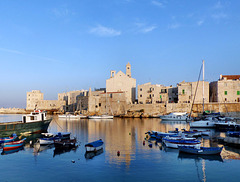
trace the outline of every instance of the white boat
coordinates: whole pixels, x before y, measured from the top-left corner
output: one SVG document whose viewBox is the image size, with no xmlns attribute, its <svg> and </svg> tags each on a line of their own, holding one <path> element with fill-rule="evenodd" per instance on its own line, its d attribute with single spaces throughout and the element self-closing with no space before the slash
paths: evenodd
<svg viewBox="0 0 240 182">
<path fill-rule="evenodd" d="M 194 128 L 215 128 L 216 126 L 215 124 L 219 122 L 219 120 L 214 117 L 207 117 L 206 119 L 193 122 L 190 123 L 190 127 L 192 128 L 196 127 Z"/>
<path fill-rule="evenodd" d="M 99 150 L 103 149 L 103 145 L 104 143 L 100 138 L 99 140 L 92 142 L 89 143 L 85 145 L 86 152 L 97 152 Z"/>
<path fill-rule="evenodd" d="M 69 139 L 70 137 L 71 132 L 59 132 L 57 133 L 40 133 L 44 136 L 43 137 L 38 139 L 38 141 L 40 144 L 41 145 L 46 145 L 53 144 L 55 140 L 56 141 L 59 141 L 63 139 Z"/>
<path fill-rule="evenodd" d="M 163 115 L 159 116 L 161 120 L 162 119 L 164 121 L 190 121 L 191 119 L 186 112 L 173 112 L 175 113 L 171 113 L 167 115 Z"/>
<path fill-rule="evenodd" d="M 92 116 L 88 116 L 89 119 L 113 119 L 114 116 L 108 115 L 100 115 L 98 116 L 96 115 Z"/>
<path fill-rule="evenodd" d="M 200 147 L 201 143 L 200 141 L 196 140 L 196 138 L 192 138 L 180 137 L 167 137 L 169 136 L 166 137 L 162 139 L 164 144 L 166 145 L 166 147 L 172 148 L 176 148 L 176 149 L 180 146 L 187 146 L 196 147 Z"/>
<path fill-rule="evenodd" d="M 65 114 L 63 115 L 58 115 L 58 118 L 69 119 L 76 119 L 87 118 L 87 116 L 82 115 L 78 115 L 66 114 L 68 115 Z"/>
</svg>

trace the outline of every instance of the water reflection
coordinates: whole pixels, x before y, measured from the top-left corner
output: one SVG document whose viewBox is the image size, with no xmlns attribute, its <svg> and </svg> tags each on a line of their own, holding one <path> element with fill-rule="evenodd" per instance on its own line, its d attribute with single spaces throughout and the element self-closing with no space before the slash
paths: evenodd
<svg viewBox="0 0 240 182">
<path fill-rule="evenodd" d="M 55 149 L 54 152 L 53 157 L 58 156 L 56 155 L 61 155 L 65 153 L 67 153 L 71 151 L 74 151 L 76 153 L 78 147 L 76 146 L 75 148 L 71 148 L 59 149 Z"/>
<path fill-rule="evenodd" d="M 87 160 L 89 159 L 93 159 L 94 157 L 99 155 L 103 153 L 103 149 L 101 149 L 96 152 L 86 152 L 85 155 L 84 155 Z"/>
<path fill-rule="evenodd" d="M 24 150 L 24 147 L 21 147 L 16 149 L 10 150 L 5 150 L 7 151 L 3 150 L 1 154 L 2 155 L 6 155 L 16 153 L 22 150 Z"/>
</svg>

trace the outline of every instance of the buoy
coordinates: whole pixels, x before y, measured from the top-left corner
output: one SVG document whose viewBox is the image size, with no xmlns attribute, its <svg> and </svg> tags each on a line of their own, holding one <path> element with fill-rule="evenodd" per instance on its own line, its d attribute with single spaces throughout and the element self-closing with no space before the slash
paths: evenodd
<svg viewBox="0 0 240 182">
<path fill-rule="evenodd" d="M 120 151 L 118 151 L 117 154 L 117 156 L 120 156 Z"/>
<path fill-rule="evenodd" d="M 145 141 L 143 141 L 143 145 L 145 145 Z"/>
<path fill-rule="evenodd" d="M 73 160 L 70 162 L 75 163 L 75 161 Z"/>
<path fill-rule="evenodd" d="M 131 133 L 128 134 L 131 135 Z"/>
</svg>

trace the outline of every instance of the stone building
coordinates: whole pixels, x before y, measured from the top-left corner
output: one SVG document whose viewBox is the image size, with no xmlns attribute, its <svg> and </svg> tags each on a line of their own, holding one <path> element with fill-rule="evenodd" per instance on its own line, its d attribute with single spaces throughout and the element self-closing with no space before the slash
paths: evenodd
<svg viewBox="0 0 240 182">
<path fill-rule="evenodd" d="M 210 84 L 210 99 L 212 102 L 227 103 L 236 103 L 240 102 L 240 75 L 220 75 L 220 77 L 218 81 L 212 82 Z"/>
<path fill-rule="evenodd" d="M 183 81 L 183 82 L 177 84 L 178 90 L 178 103 L 193 103 L 193 99 L 195 104 L 196 103 L 203 103 L 203 96 L 204 98 L 204 103 L 209 103 L 209 82 L 204 81 L 204 85 L 203 85 L 203 81 L 195 82 L 187 82 Z M 203 93 L 203 88 L 204 86 L 204 91 Z M 196 97 L 195 95 L 195 91 L 196 93 Z M 195 98 L 195 101 L 194 98 L 194 96 Z M 196 89 L 197 87 L 197 91 Z"/>
<path fill-rule="evenodd" d="M 141 104 L 149 104 L 160 103 L 164 103 L 168 102 L 168 87 L 158 84 L 156 84 L 154 85 L 149 82 L 150 83 L 141 84 L 143 85 L 138 85 L 138 103 Z"/>
<path fill-rule="evenodd" d="M 100 101 L 99 99 L 100 105 L 99 103 L 100 108 L 100 112 L 103 114 L 116 115 L 125 114 L 127 109 L 127 104 L 126 99 L 125 92 L 105 92 L 100 94 Z"/>
<path fill-rule="evenodd" d="M 77 97 L 80 96 L 86 96 L 88 92 L 87 90 L 79 90 L 75 91 L 72 91 L 64 93 L 59 93 L 58 96 L 58 100 L 61 101 L 65 101 L 66 103 L 66 105 L 64 107 L 64 111 L 67 112 L 74 112 L 78 110 L 79 110 L 77 103 Z"/>
<path fill-rule="evenodd" d="M 44 100 L 44 94 L 39 90 L 34 90 L 31 92 L 27 92 L 27 105 L 26 110 L 31 111 L 35 109 L 45 110 L 50 111 L 56 111 L 61 110 L 62 106 L 65 105 L 65 101 L 53 100 Z"/>
<path fill-rule="evenodd" d="M 106 80 L 106 92 L 125 92 L 126 99 L 128 104 L 135 103 L 136 97 L 136 79 L 132 78 L 131 75 L 131 65 L 128 63 L 126 66 L 126 74 L 125 74 L 121 71 L 119 71 L 116 75 L 116 71 L 111 71 L 111 76 L 110 78 Z"/>
</svg>

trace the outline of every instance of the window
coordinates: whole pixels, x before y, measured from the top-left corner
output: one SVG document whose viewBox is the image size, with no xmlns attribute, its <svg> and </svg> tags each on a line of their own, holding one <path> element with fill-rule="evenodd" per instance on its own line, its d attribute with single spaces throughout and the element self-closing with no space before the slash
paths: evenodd
<svg viewBox="0 0 240 182">
<path fill-rule="evenodd" d="M 183 88 L 182 93 L 183 94 L 185 94 L 185 90 Z"/>
<path fill-rule="evenodd" d="M 160 99 L 162 99 L 162 95 L 160 95 Z"/>
<path fill-rule="evenodd" d="M 142 97 L 142 95 L 139 96 Z"/>
<path fill-rule="evenodd" d="M 142 91 L 142 88 L 140 88 L 140 91 Z"/>
<path fill-rule="evenodd" d="M 240 95 L 240 91 L 237 91 L 237 95 Z"/>
<path fill-rule="evenodd" d="M 227 91 L 224 91 L 224 95 L 227 95 Z"/>
</svg>

